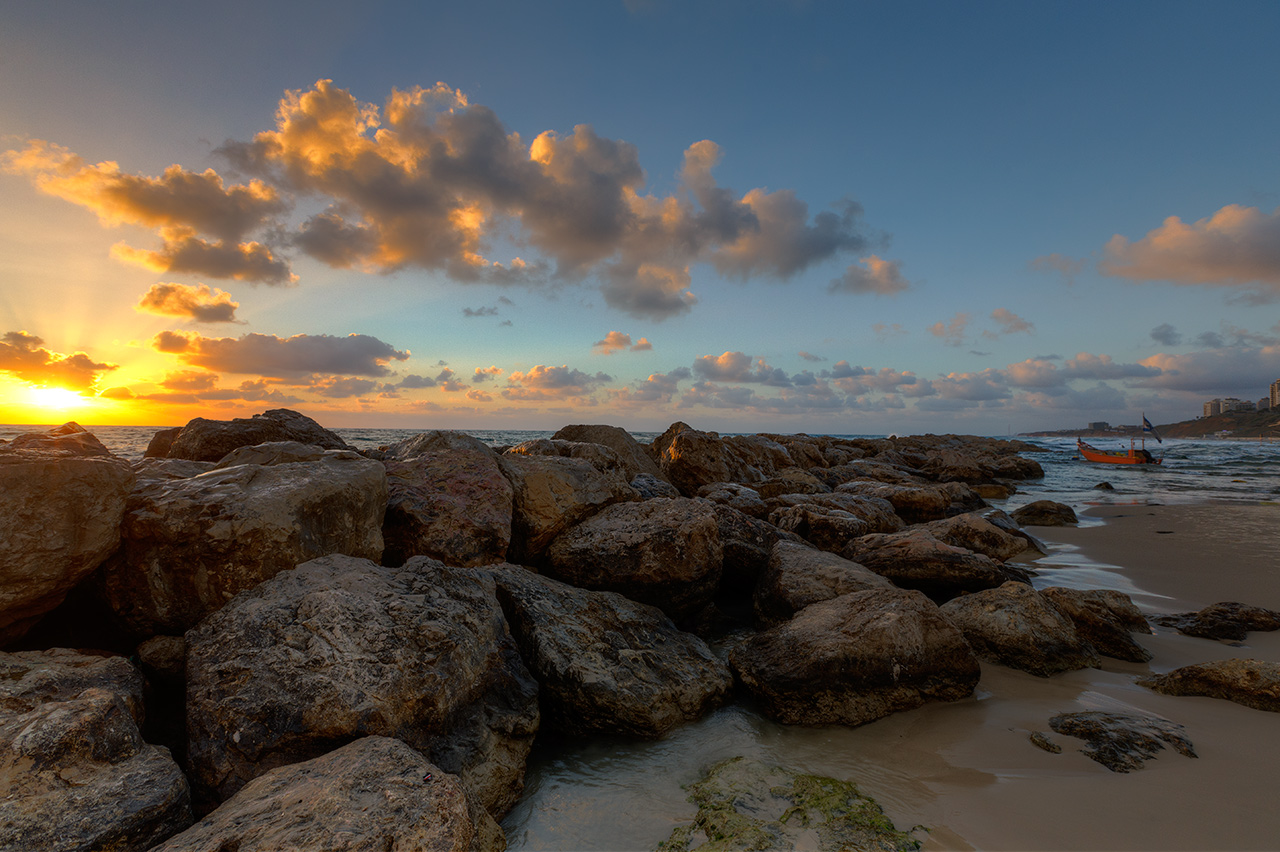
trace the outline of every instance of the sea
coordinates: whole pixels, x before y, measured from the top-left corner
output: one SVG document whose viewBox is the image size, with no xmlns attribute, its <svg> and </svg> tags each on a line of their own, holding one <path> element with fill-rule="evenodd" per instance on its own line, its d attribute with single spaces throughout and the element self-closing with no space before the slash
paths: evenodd
<svg viewBox="0 0 1280 852">
<path fill-rule="evenodd" d="M 511 850 L 651 850 L 695 816 L 685 788 L 715 763 L 741 755 L 822 775 L 851 779 L 876 796 L 889 814 L 910 813 L 929 781 L 897 767 L 893 750 L 911 745 L 877 740 L 875 725 L 857 729 L 788 727 L 769 720 L 743 701 L 736 701 L 658 740 L 646 742 L 599 736 L 537 742 L 529 759 L 524 796 L 502 823 Z M 1280 442 L 1233 440 L 1167 440 L 1147 447 L 1165 459 L 1159 467 L 1105 466 L 1081 460 L 1073 438 L 1025 439 L 1039 450 L 1026 454 L 1043 465 L 1044 479 L 1021 482 L 1015 494 L 995 504 L 1009 511 L 1034 500 L 1048 499 L 1068 504 L 1080 512 L 1094 506 L 1224 502 L 1280 503 Z M 156 429 L 149 427 L 87 427 L 114 453 L 130 460 L 140 459 Z M 333 429 L 355 448 L 373 448 L 397 442 L 421 430 Z M 538 430 L 467 430 L 469 434 L 497 448 L 553 434 Z M 1053 551 L 1046 558 L 1056 566 L 1105 571 L 1107 566 L 1090 566 L 1079 553 Z M 0 426 L 0 438 L 8 440 L 24 432 L 43 431 L 49 427 Z M 635 432 L 638 441 L 650 442 L 659 433 Z M 1119 442 L 1093 441 L 1103 448 L 1119 448 Z M 1081 513 L 1082 524 L 1103 523 Z"/>
</svg>

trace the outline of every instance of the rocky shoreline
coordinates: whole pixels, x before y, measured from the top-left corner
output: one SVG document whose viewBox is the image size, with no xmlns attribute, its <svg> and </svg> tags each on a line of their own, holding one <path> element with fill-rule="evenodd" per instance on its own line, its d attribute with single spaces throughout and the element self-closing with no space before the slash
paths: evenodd
<svg viewBox="0 0 1280 852">
<path fill-rule="evenodd" d="M 0 598 L 0 740 L 6 796 L 0 806 L 0 846 L 37 849 L 400 848 L 490 850 L 506 845 L 497 821 L 518 801 L 534 737 L 596 733 L 653 739 L 741 696 L 786 725 L 860 725 L 902 710 L 972 695 L 984 661 L 1044 676 L 1098 664 L 1098 655 L 1145 660 L 1132 634 L 1150 630 L 1130 600 L 1113 590 L 1032 589 L 1027 561 L 1039 552 L 1022 525 L 1069 522 L 1069 507 L 1033 504 L 1010 516 L 985 504 L 1043 475 L 1022 442 L 962 436 L 850 439 L 795 435 L 720 436 L 677 423 L 647 446 L 615 426 L 570 426 L 548 438 L 497 450 L 461 433 L 435 431 L 363 454 L 297 412 L 276 409 L 243 421 L 198 420 L 157 434 L 142 462 L 120 460 L 75 424 L 0 444 L 2 591 Z M 1151 687 L 1274 705 L 1274 665 L 1196 674 L 1211 687 L 1169 678 Z M 1234 619 L 1238 629 L 1267 629 L 1275 613 L 1221 606 L 1188 626 Z M 889 824 L 882 839 L 893 849 L 911 843 Z"/>
</svg>

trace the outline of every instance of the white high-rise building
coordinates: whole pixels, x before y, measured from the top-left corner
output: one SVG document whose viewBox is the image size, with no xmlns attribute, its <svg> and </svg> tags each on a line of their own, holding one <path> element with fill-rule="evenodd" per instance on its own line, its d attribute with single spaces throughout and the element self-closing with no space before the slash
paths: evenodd
<svg viewBox="0 0 1280 852">
<path fill-rule="evenodd" d="M 1280 407 L 1280 379 L 1277 380 L 1270 385 L 1270 404 L 1271 408 L 1275 408 Z"/>
</svg>

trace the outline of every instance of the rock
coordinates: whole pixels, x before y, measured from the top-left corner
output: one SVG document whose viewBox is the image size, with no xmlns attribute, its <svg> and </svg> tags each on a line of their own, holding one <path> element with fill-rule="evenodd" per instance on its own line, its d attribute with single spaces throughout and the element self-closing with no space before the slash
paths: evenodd
<svg viewBox="0 0 1280 852">
<path fill-rule="evenodd" d="M 745 514 L 729 506 L 717 504 L 715 508 L 718 532 L 723 550 L 723 571 L 720 584 L 720 591 L 738 599 L 750 598 L 760 576 L 768 566 L 773 547 L 780 540 L 802 541 L 798 537 L 782 531 L 762 520 Z"/>
<path fill-rule="evenodd" d="M 616 474 L 624 480 L 628 481 L 635 475 L 614 450 L 601 444 L 596 443 L 544 438 L 526 441 L 512 446 L 505 450 L 504 455 L 522 455 L 531 456 L 538 455 L 580 459 L 587 462 L 603 474 Z"/>
<path fill-rule="evenodd" d="M 557 536 L 611 504 L 636 500 L 638 496 L 619 472 L 603 473 L 587 461 L 560 456 L 508 454 L 499 457 L 499 466 L 512 486 L 514 495 L 513 508 L 512 543 L 508 558 L 520 563 L 539 564 L 545 559 L 546 548 Z"/>
<path fill-rule="evenodd" d="M 241 791 L 200 822 L 156 848 L 151 852 L 275 852 L 279 850 L 307 850 L 311 852 L 345 852 L 358 849 L 415 850 L 434 852 L 498 852 L 506 847 L 501 830 L 485 810 L 470 801 L 458 778 L 441 770 L 404 743 L 392 738 L 372 736 L 360 739 L 314 759 L 274 769 L 249 782 Z"/>
<path fill-rule="evenodd" d="M 712 599 L 723 571 L 723 552 L 714 505 L 706 501 L 678 498 L 614 504 L 559 536 L 548 549 L 545 574 L 581 588 L 618 592 L 632 599 L 658 607 L 678 622 L 694 614 Z"/>
<path fill-rule="evenodd" d="M 754 614 L 761 625 L 771 627 L 789 620 L 799 611 L 812 604 L 857 591 L 894 588 L 890 581 L 856 563 L 804 543 L 778 541 L 773 547 L 766 569 L 760 578 L 754 594 Z"/>
<path fill-rule="evenodd" d="M 521 793 L 525 760 L 538 725 L 537 687 L 521 660 L 496 598 L 492 577 L 477 569 L 451 567 L 417 556 L 400 569 L 383 568 L 367 560 L 335 555 L 309 561 L 240 595 L 187 634 L 187 703 L 190 770 L 197 802 L 206 805 L 226 800 L 252 779 L 273 768 L 317 757 L 348 741 L 371 735 L 398 737 L 446 771 L 456 774 L 496 818 L 509 809 Z"/>
<path fill-rule="evenodd" d="M 822 437 L 814 437 L 802 434 L 783 435 L 769 434 L 767 438 L 783 447 L 796 466 L 802 469 L 824 468 L 830 466 L 824 453 L 828 438 Z"/>
<path fill-rule="evenodd" d="M 841 852 L 845 850 L 881 850 L 885 852 L 906 852 L 920 848 L 910 832 L 898 832 L 875 801 L 861 794 L 854 783 L 827 777 L 803 774 L 738 756 L 712 767 L 702 779 L 688 786 L 689 801 L 699 806 L 692 824 L 679 826 L 657 848 L 658 852 L 688 852 L 694 850 L 804 849 L 819 852 Z"/>
<path fill-rule="evenodd" d="M 112 453 L 91 433 L 72 420 L 60 426 L 54 427 L 42 433 L 26 433 L 16 436 L 5 448 L 9 450 L 30 450 L 51 453 L 59 457 L 111 457 Z"/>
<path fill-rule="evenodd" d="M 1113 485 L 1108 482 L 1104 481 L 1093 486 L 1093 490 L 1114 491 L 1115 489 Z"/>
<path fill-rule="evenodd" d="M 42 652 L 0 653 L 0 848 L 16 850 L 146 850 L 192 823 L 189 786 L 167 749 L 145 743 L 139 730 L 143 715 L 143 677 L 124 657 L 86 656 L 62 648 Z"/>
<path fill-rule="evenodd" d="M 236 448 L 272 442 L 292 441 L 334 450 L 348 450 L 352 449 L 340 437 L 322 427 L 312 419 L 290 409 L 275 409 L 247 418 L 237 418 L 230 421 L 220 421 L 196 418 L 188 422 L 172 440 L 165 457 L 170 458 L 217 462 Z"/>
<path fill-rule="evenodd" d="M 672 432 L 677 427 L 685 424 L 674 424 L 664 435 L 655 440 L 653 446 L 658 455 L 657 461 L 665 477 L 686 496 L 695 496 L 702 485 L 723 482 L 752 483 L 764 479 L 764 473 L 743 462 L 717 434 L 686 428 Z"/>
<path fill-rule="evenodd" d="M 1090 644 L 1100 655 L 1133 662 L 1146 662 L 1153 656 L 1132 638 L 1131 632 L 1149 633 L 1150 629 L 1145 618 L 1127 595 L 1114 590 L 1081 590 L 1058 587 L 1040 589 L 1041 596 L 1073 623 L 1082 639 Z"/>
<path fill-rule="evenodd" d="M 152 437 L 144 454 L 144 459 L 157 458 L 167 458 L 171 446 L 183 427 L 174 427 L 157 431 Z"/>
<path fill-rule="evenodd" d="M 1095 711 L 1058 714 L 1048 721 L 1054 732 L 1086 740 L 1087 745 L 1079 751 L 1115 772 L 1124 773 L 1141 768 L 1146 760 L 1157 756 L 1166 743 L 1187 757 L 1197 757 L 1191 742 L 1184 736 L 1185 727 L 1162 718 L 1153 716 L 1119 714 Z"/>
<path fill-rule="evenodd" d="M 904 525 L 887 500 L 844 493 L 816 495 L 784 495 L 771 500 L 770 522 L 780 529 L 797 535 L 819 548 L 848 557 L 848 551 L 856 540 L 867 534 L 901 530 Z"/>
<path fill-rule="evenodd" d="M 681 496 L 679 490 L 669 483 L 655 475 L 644 473 L 639 473 L 634 476 L 629 483 L 632 489 L 636 491 L 642 500 L 658 498 L 672 498 Z"/>
<path fill-rule="evenodd" d="M 1247 659 L 1228 659 L 1201 664 L 1185 666 L 1165 674 L 1140 679 L 1138 683 L 1160 693 L 1170 695 L 1203 696 L 1228 700 L 1251 708 L 1280 713 L 1280 662 Z"/>
<path fill-rule="evenodd" d="M 1040 731 L 1034 731 L 1029 736 L 1030 741 L 1039 748 L 1053 754 L 1058 754 L 1062 753 L 1062 747 L 1058 744 L 1050 739 L 1047 735 Z"/>
<path fill-rule="evenodd" d="M 1162 615 L 1154 617 L 1151 621 L 1162 626 L 1172 627 L 1187 635 L 1205 638 L 1238 642 L 1246 639 L 1249 631 L 1273 631 L 1280 628 L 1280 612 L 1236 602 L 1221 602 L 1209 606 L 1197 612 Z"/>
<path fill-rule="evenodd" d="M 921 523 L 946 517 L 953 498 L 944 488 L 934 485 L 914 485 L 887 483 L 865 480 L 856 480 L 841 484 L 835 490 L 839 493 L 848 493 L 885 499 L 892 505 L 895 512 L 907 523 Z"/>
<path fill-rule="evenodd" d="M 500 467 L 498 454 L 476 439 L 460 434 L 427 433 L 384 450 L 389 493 L 387 509 L 382 530 L 386 545 L 383 557 L 384 565 L 400 566 L 414 555 L 430 556 L 455 566 L 477 566 L 506 560 L 511 540 L 513 523 L 513 488 Z"/>
<path fill-rule="evenodd" d="M 183 636 L 153 636 L 139 645 L 136 650 L 136 655 L 144 671 L 150 679 L 173 685 L 185 684 L 185 666 L 186 644 Z"/>
<path fill-rule="evenodd" d="M 1023 530 L 1011 516 L 1003 510 L 987 507 L 978 512 L 982 518 L 1005 532 L 1023 539 L 1027 544 L 1026 549 L 1042 555 L 1046 554 L 1047 550 L 1043 542 Z"/>
<path fill-rule="evenodd" d="M 1004 562 L 1030 548 L 1030 544 L 1026 539 L 1006 531 L 977 514 L 967 513 L 928 523 L 922 526 L 939 541 L 988 556 L 998 561 Z"/>
<path fill-rule="evenodd" d="M 136 478 L 129 463 L 108 453 L 95 438 L 81 430 L 63 435 L 21 435 L 0 449 L 0 646 L 22 637 L 42 616 L 60 605 L 74 586 L 91 573 L 118 548 L 126 500 Z"/>
<path fill-rule="evenodd" d="M 1078 524 L 1078 519 L 1073 509 L 1063 504 L 1047 500 L 1039 500 L 1028 504 L 1012 512 L 1013 519 L 1022 526 L 1061 526 Z"/>
<path fill-rule="evenodd" d="M 552 436 L 553 440 L 561 439 L 569 441 L 603 445 L 616 453 L 626 471 L 625 476 L 628 480 L 633 480 L 637 475 L 647 474 L 665 482 L 665 478 L 656 461 L 630 433 L 620 427 L 605 425 L 571 425 L 562 428 Z"/>
<path fill-rule="evenodd" d="M 937 541 L 927 530 L 916 528 L 893 534 L 876 534 L 863 536 L 845 546 L 843 555 L 904 588 L 918 589 L 933 597 L 948 599 L 959 594 L 995 588 L 1011 580 L 1027 582 L 1027 573 L 1012 565 L 1005 565 L 987 556 Z"/>
<path fill-rule="evenodd" d="M 178 459 L 156 458 L 145 458 L 131 464 L 137 480 L 162 480 L 185 479 L 200 475 L 214 468 L 215 462 L 203 462 Z"/>
<path fill-rule="evenodd" d="M 747 515 L 761 519 L 767 519 L 770 509 L 758 492 L 749 486 L 726 482 L 718 482 L 701 486 L 697 492 L 697 496 L 732 508 Z"/>
<path fill-rule="evenodd" d="M 182 633 L 242 591 L 308 559 L 335 553 L 378 560 L 384 547 L 381 530 L 387 499 L 386 475 L 382 464 L 348 450 L 330 451 L 314 461 L 292 462 L 286 454 L 280 464 L 245 464 L 211 470 L 191 478 L 141 480 L 127 500 L 120 551 L 105 564 L 97 579 L 102 596 L 125 627 L 139 636 Z"/>
<path fill-rule="evenodd" d="M 778 471 L 775 475 L 756 484 L 755 489 L 762 499 L 767 499 L 787 494 L 818 494 L 831 493 L 832 488 L 813 475 L 800 468 L 790 467 Z"/>
<path fill-rule="evenodd" d="M 727 668 L 698 637 L 682 632 L 660 610 L 613 593 L 578 589 L 514 565 L 489 566 L 497 586 L 498 596 L 522 656 L 539 683 L 543 722 L 571 735 L 603 733 L 655 739 L 675 727 L 700 717 L 723 700 L 734 683 Z"/>
<path fill-rule="evenodd" d="M 915 708 L 929 701 L 955 700 L 971 695 L 980 675 L 979 663 L 959 632 L 922 593 L 895 589 L 854 592 L 808 606 L 789 621 L 743 641 L 730 651 L 730 666 L 769 717 L 788 725 L 861 725 L 895 712 Z"/>
<path fill-rule="evenodd" d="M 976 483 L 972 485 L 972 489 L 977 496 L 985 500 L 1004 500 L 1018 492 L 1016 487 L 1008 483 L 988 482 L 990 483 Z"/>
<path fill-rule="evenodd" d="M 1088 667 L 1098 667 L 1100 663 L 1092 647 L 1082 640 L 1071 622 L 1029 585 L 1017 582 L 1007 582 L 998 588 L 984 590 L 954 598 L 941 607 L 942 613 L 961 630 L 976 655 L 981 659 L 1015 668 L 1042 677 Z"/>
</svg>

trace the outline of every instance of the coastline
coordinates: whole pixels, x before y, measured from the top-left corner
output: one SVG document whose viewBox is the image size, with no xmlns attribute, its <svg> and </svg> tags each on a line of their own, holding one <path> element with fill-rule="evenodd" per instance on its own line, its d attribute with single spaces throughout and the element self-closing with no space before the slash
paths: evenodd
<svg viewBox="0 0 1280 852">
<path fill-rule="evenodd" d="M 1274 809 L 1274 770 L 1280 763 L 1280 716 L 1212 698 L 1162 696 L 1135 684 L 1137 676 L 1210 660 L 1238 657 L 1280 661 L 1280 633 L 1251 633 L 1240 646 L 1185 636 L 1158 626 L 1153 634 L 1136 638 L 1155 655 L 1146 665 L 1103 658 L 1103 667 L 1043 679 L 986 663 L 976 698 L 957 707 L 929 707 L 912 719 L 889 718 L 869 727 L 859 739 L 905 782 L 914 776 L 919 783 L 884 792 L 874 789 L 883 778 L 862 781 L 884 804 L 897 824 L 940 826 L 924 836 L 924 850 L 1139 849 L 1147 850 L 1280 849 L 1280 815 Z M 1103 520 L 1102 525 L 1031 529 L 1052 551 L 1036 563 L 1036 586 L 1065 585 L 1124 589 L 1147 615 L 1196 609 L 1231 599 L 1272 608 L 1280 606 L 1274 554 L 1280 551 L 1280 504 L 1209 503 L 1094 507 L 1084 517 Z M 1183 725 L 1199 756 L 1194 761 L 1167 749 L 1135 773 L 1115 774 L 1079 753 L 1080 741 L 1050 733 L 1047 721 L 1054 714 L 1083 710 L 1154 714 Z M 1035 748 L 1027 739 L 1036 730 L 1049 734 L 1064 750 L 1058 756 Z"/>
</svg>

